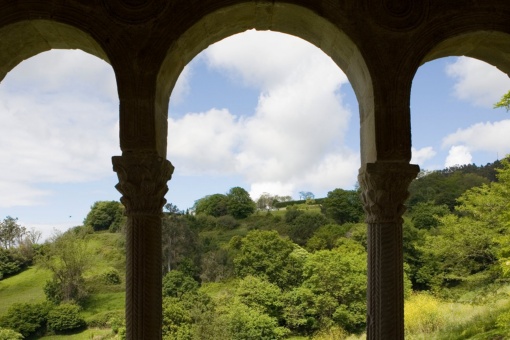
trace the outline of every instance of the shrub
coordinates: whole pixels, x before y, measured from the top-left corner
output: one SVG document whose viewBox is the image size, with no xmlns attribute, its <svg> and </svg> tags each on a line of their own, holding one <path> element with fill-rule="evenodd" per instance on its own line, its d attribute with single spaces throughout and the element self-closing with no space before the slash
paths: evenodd
<svg viewBox="0 0 510 340">
<path fill-rule="evenodd" d="M 58 332 L 67 331 L 80 328 L 85 326 L 85 322 L 80 315 L 80 308 L 77 304 L 66 303 L 55 307 L 48 313 L 48 318 L 47 322 L 48 326 L 48 329 Z"/>
<path fill-rule="evenodd" d="M 51 305 L 47 303 L 32 304 L 26 303 L 15 303 L 9 308 L 7 312 L 0 320 L 0 327 L 8 328 L 21 334 L 26 337 L 38 331 L 46 324 L 48 312 L 51 308 Z"/>
<path fill-rule="evenodd" d="M 103 283 L 107 285 L 117 285 L 121 283 L 121 278 L 119 272 L 115 269 L 112 268 L 107 271 L 103 273 L 101 278 Z"/>
<path fill-rule="evenodd" d="M 5 328 L 0 328 L 0 340 L 20 340 L 24 338 L 20 333 L 16 332 L 13 330 Z"/>
<path fill-rule="evenodd" d="M 225 215 L 217 218 L 217 225 L 222 228 L 228 230 L 232 230 L 236 228 L 240 225 L 240 222 L 230 215 Z"/>
</svg>

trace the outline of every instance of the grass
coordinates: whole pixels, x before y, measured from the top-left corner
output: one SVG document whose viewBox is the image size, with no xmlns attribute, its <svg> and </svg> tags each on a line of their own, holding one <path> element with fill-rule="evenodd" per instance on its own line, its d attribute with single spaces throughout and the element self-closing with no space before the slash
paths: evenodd
<svg viewBox="0 0 510 340">
<path fill-rule="evenodd" d="M 115 292 L 113 293 L 100 293 L 94 294 L 89 297 L 84 304 L 82 314 L 86 320 L 92 317 L 97 314 L 107 311 L 123 310 L 125 307 L 125 292 Z"/>
<path fill-rule="evenodd" d="M 0 281 L 0 315 L 4 315 L 10 306 L 15 303 L 37 303 L 45 300 L 45 295 L 43 289 L 45 282 L 51 278 L 51 274 L 49 271 L 33 267 L 32 267 L 16 275 Z"/>
<path fill-rule="evenodd" d="M 72 334 L 58 335 L 51 335 L 42 337 L 39 339 L 46 340 L 88 340 L 93 339 L 98 340 L 115 339 L 115 337 L 110 329 L 99 329 L 94 328 L 90 329 L 87 329 L 79 333 Z"/>
</svg>

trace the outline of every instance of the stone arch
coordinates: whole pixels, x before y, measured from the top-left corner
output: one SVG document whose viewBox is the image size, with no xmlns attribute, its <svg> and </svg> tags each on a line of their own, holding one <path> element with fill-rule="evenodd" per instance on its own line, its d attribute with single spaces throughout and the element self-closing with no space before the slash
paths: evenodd
<svg viewBox="0 0 510 340">
<path fill-rule="evenodd" d="M 375 149 L 373 137 L 373 119 L 364 119 L 364 117 L 372 117 L 374 108 L 371 76 L 364 58 L 360 50 L 353 40 L 344 32 L 332 23 L 308 9 L 297 5 L 285 4 L 246 2 L 221 9 L 204 16 L 177 39 L 169 48 L 161 66 L 157 83 L 156 102 L 161 111 L 167 112 L 170 95 L 182 70 L 193 58 L 210 45 L 227 37 L 250 29 L 269 30 L 292 35 L 303 39 L 316 46 L 329 56 L 345 73 L 350 81 L 358 100 L 362 127 L 361 145 L 367 150 Z M 167 126 L 160 121 L 159 125 Z"/>
<path fill-rule="evenodd" d="M 449 37 L 441 41 L 428 51 L 421 61 L 421 64 L 444 57 L 451 56 L 465 56 L 475 58 L 486 62 L 496 67 L 506 74 L 510 76 L 510 34 L 499 31 L 485 30 L 476 30 Z"/>
<path fill-rule="evenodd" d="M 53 49 L 79 49 L 84 51 L 108 62 L 110 62 L 105 52 L 101 47 L 98 42 L 87 33 L 73 26 L 55 21 L 36 19 L 34 20 L 25 20 L 10 24 L 0 28 L 0 82 L 6 75 L 6 74 L 22 61 L 40 53 L 46 51 Z"/>
</svg>

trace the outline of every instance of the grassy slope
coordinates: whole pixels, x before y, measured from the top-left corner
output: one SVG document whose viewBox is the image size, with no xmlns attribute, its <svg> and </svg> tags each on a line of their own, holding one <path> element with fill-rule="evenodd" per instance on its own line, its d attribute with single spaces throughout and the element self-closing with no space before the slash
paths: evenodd
<svg viewBox="0 0 510 340">
<path fill-rule="evenodd" d="M 118 311 L 122 314 L 125 307 L 125 259 L 123 238 L 121 234 L 101 233 L 94 233 L 86 237 L 91 256 L 92 267 L 85 273 L 85 279 L 89 281 L 92 292 L 84 305 L 82 315 L 88 321 L 107 312 Z M 51 278 L 51 272 L 34 267 L 12 277 L 0 281 L 0 315 L 4 314 L 13 303 L 21 302 L 32 303 L 41 302 L 45 300 L 43 289 L 45 282 Z M 111 334 L 111 330 L 90 329 L 79 333 L 59 336 L 49 336 L 42 339 L 90 339 L 95 336 L 103 336 Z M 122 285 L 106 286 L 97 281 L 97 277 L 106 271 L 116 269 L 121 277 Z"/>
<path fill-rule="evenodd" d="M 44 284 L 51 276 L 49 271 L 36 268 L 29 268 L 21 273 L 12 277 L 0 281 L 0 315 L 3 315 L 12 304 L 17 303 L 35 303 L 45 301 L 45 296 L 42 288 Z"/>
</svg>

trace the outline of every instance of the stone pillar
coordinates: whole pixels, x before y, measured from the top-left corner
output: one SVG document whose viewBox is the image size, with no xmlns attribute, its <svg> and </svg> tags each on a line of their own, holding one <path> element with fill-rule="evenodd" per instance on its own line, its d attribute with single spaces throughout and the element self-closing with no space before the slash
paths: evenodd
<svg viewBox="0 0 510 340">
<path fill-rule="evenodd" d="M 368 248 L 368 278 L 367 301 L 367 340 L 380 340 L 384 339 L 393 340 L 404 339 L 403 290 L 403 256 L 402 233 L 402 215 L 405 210 L 404 203 L 408 196 L 408 187 L 419 171 L 419 166 L 401 162 L 366 163 L 360 170 L 358 179 L 362 189 L 362 198 L 367 218 L 368 230 L 367 236 Z"/>
<path fill-rule="evenodd" d="M 161 339 L 162 311 L 161 232 L 161 222 L 162 208 L 166 202 L 164 196 L 168 190 L 166 182 L 170 179 L 174 169 L 170 162 L 153 152 L 140 151 L 127 153 L 112 158 L 113 168 L 119 177 L 119 182 L 116 187 L 122 195 L 121 202 L 125 205 L 127 218 L 126 233 L 126 338 L 132 340 L 154 340 Z"/>
</svg>

